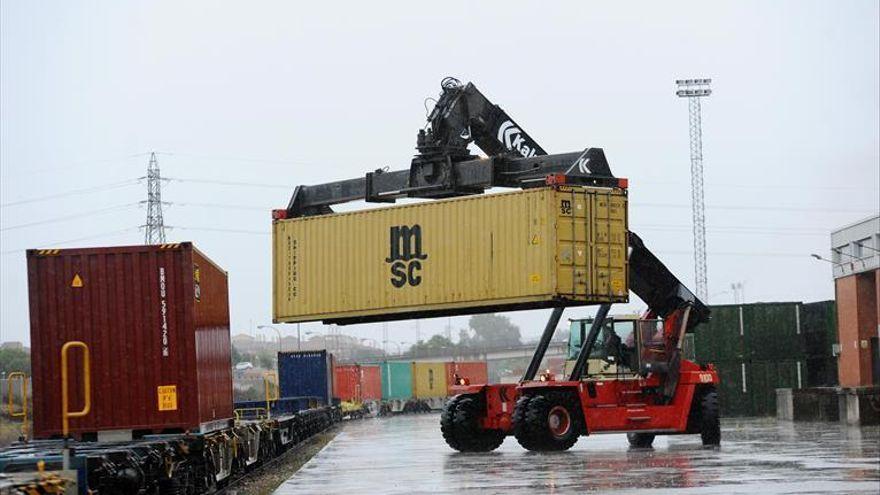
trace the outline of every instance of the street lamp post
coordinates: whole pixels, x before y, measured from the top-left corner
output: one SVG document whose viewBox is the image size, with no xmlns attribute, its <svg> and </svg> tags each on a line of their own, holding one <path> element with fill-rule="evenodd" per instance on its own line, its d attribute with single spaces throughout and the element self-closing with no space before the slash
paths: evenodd
<svg viewBox="0 0 880 495">
<path fill-rule="evenodd" d="M 281 333 L 276 327 L 267 325 L 258 325 L 257 329 L 261 329 L 268 328 L 273 330 L 277 333 L 278 337 L 278 351 L 282 353 L 282 340 Z"/>
</svg>

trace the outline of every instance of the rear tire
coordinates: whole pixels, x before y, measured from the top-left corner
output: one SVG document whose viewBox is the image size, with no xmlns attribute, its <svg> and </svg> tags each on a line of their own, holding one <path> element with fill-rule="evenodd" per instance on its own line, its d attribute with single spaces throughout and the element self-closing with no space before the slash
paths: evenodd
<svg viewBox="0 0 880 495">
<path fill-rule="evenodd" d="M 567 450 L 573 446 L 584 429 L 579 402 L 574 394 L 567 392 L 554 392 L 546 394 L 538 394 L 531 397 L 525 408 L 524 427 L 520 434 L 526 442 L 520 441 L 521 445 L 530 450 L 541 451 L 562 451 Z"/>
<path fill-rule="evenodd" d="M 720 427 L 720 409 L 717 391 L 713 388 L 710 388 L 700 396 L 700 413 L 699 424 L 701 440 L 703 445 L 709 447 L 715 447 L 720 445 L 721 434 Z"/>
<path fill-rule="evenodd" d="M 645 448 L 643 449 L 651 448 L 656 434 L 650 433 L 632 432 L 634 433 L 627 433 L 627 438 L 629 443 L 632 448 Z"/>
</svg>

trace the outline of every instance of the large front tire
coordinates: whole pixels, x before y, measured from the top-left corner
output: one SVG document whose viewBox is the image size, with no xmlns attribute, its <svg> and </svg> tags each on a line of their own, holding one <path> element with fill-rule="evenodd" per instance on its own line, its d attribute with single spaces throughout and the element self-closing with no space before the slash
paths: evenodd
<svg viewBox="0 0 880 495">
<path fill-rule="evenodd" d="M 456 395 L 446 403 L 441 414 L 441 418 L 440 422 L 442 435 L 447 444 L 452 448 L 461 451 L 461 445 L 455 433 L 454 419 L 458 404 L 461 395 Z"/>
<path fill-rule="evenodd" d="M 506 436 L 502 430 L 483 429 L 480 424 L 480 418 L 483 407 L 483 401 L 479 395 L 468 394 L 457 396 L 447 404 L 441 417 L 441 430 L 449 446 L 456 450 L 463 452 L 486 452 L 494 450 L 500 446 Z"/>
<path fill-rule="evenodd" d="M 564 451 L 572 447 L 577 441 L 584 428 L 579 402 L 576 395 L 568 392 L 554 392 L 546 394 L 536 394 L 523 404 L 524 413 L 523 424 L 518 431 L 517 438 L 522 446 L 529 450 L 538 451 Z"/>
</svg>

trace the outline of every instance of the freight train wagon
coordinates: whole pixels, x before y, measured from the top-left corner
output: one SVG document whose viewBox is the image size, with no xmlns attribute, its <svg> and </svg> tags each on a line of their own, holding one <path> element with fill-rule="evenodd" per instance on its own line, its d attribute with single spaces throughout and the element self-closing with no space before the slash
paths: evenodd
<svg viewBox="0 0 880 495">
<path fill-rule="evenodd" d="M 323 407 L 279 415 L 269 419 L 233 421 L 227 273 L 187 242 L 174 244 L 104 248 L 28 250 L 27 255 L 34 400 L 34 435 L 41 439 L 0 449 L 0 473 L 14 473 L 19 480 L 45 460 L 48 472 L 59 469 L 62 441 L 56 438 L 66 434 L 82 441 L 72 441 L 79 493 L 106 494 L 164 493 L 211 493 L 342 418 L 337 407 Z M 69 395 L 68 411 L 84 410 L 69 417 L 69 431 L 63 429 L 61 398 Z M 60 376 L 70 372 L 69 394 L 62 394 Z"/>
</svg>

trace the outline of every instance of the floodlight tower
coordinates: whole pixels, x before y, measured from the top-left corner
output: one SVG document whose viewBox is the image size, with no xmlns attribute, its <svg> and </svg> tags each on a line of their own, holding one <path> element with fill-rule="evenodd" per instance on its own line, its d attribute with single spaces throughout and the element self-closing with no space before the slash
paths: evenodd
<svg viewBox="0 0 880 495">
<path fill-rule="evenodd" d="M 704 193 L 701 116 L 701 98 L 711 95 L 710 83 L 712 79 L 684 79 L 675 81 L 677 86 L 676 95 L 689 100 L 689 120 L 692 202 L 693 233 L 696 295 L 703 301 L 708 303 L 707 269 L 706 250 Z"/>
</svg>

